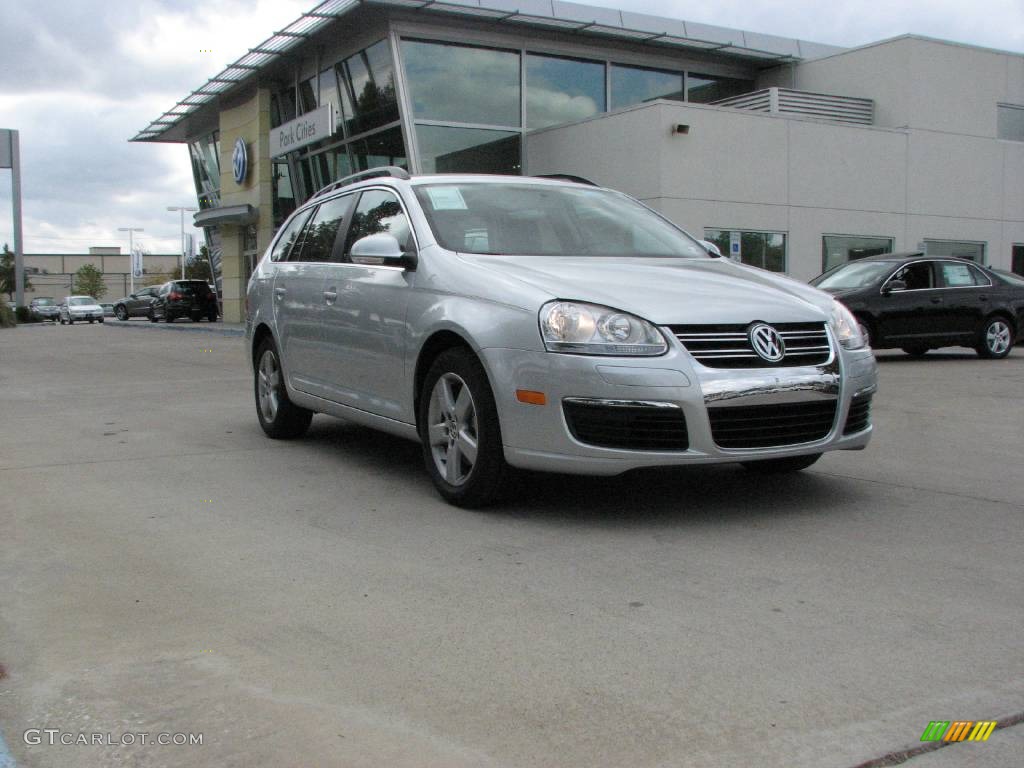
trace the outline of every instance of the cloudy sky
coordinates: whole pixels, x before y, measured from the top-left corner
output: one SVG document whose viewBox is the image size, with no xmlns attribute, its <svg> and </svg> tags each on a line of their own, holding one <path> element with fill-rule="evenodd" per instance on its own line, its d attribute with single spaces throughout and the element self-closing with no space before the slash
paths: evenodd
<svg viewBox="0 0 1024 768">
<path fill-rule="evenodd" d="M 187 150 L 181 145 L 129 144 L 128 139 L 180 99 L 240 55 L 316 4 L 315 0 L 35 0 L 31 2 L 5 2 L 0 27 L 0 127 L 21 131 L 25 252 L 82 252 L 92 245 L 128 245 L 118 227 L 144 227 L 138 238 L 149 253 L 177 252 L 179 215 L 165 211 L 168 205 L 196 205 Z M 1024 0 L 892 0 L 887 3 L 852 0 L 831 7 L 815 0 L 589 0 L 594 4 L 847 46 L 853 46 L 909 32 L 1019 52 L 1024 50 Z M 0 169 L 0 243 L 11 241 L 10 171 Z"/>
</svg>

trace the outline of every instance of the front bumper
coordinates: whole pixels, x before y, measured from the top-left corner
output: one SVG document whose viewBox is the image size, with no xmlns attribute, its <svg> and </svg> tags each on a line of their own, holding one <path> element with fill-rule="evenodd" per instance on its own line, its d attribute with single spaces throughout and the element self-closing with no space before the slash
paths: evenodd
<svg viewBox="0 0 1024 768">
<path fill-rule="evenodd" d="M 830 338 L 833 354 L 829 362 L 819 366 L 749 369 L 713 369 L 702 366 L 678 343 L 671 344 L 668 354 L 652 358 L 611 358 L 494 348 L 481 351 L 492 382 L 502 430 L 505 458 L 511 465 L 525 469 L 595 475 L 614 475 L 634 468 L 743 461 L 864 448 L 870 440 L 872 427 L 844 436 L 852 399 L 873 393 L 877 385 L 877 367 L 871 350 L 846 351 Z M 582 399 L 669 405 L 680 409 L 685 417 L 689 446 L 684 450 L 635 450 L 601 447 L 577 441 L 567 424 L 562 402 Z M 750 407 L 769 405 L 828 403 L 835 401 L 835 417 L 825 437 L 797 444 L 762 448 L 722 448 L 713 437 L 709 408 Z M 545 392 L 546 406 L 524 404 L 516 399 L 517 388 Z"/>
<path fill-rule="evenodd" d="M 102 310 L 97 311 L 81 312 L 70 312 L 69 316 L 71 320 L 78 321 L 99 320 L 104 318 L 104 314 Z"/>
</svg>

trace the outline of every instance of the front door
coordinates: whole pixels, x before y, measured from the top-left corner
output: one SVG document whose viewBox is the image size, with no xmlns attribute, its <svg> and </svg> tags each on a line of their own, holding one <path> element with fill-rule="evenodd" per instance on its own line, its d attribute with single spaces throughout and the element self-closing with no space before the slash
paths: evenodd
<svg viewBox="0 0 1024 768">
<path fill-rule="evenodd" d="M 415 246 L 408 219 L 395 192 L 383 189 L 363 191 L 353 214 L 339 262 L 329 266 L 323 291 L 328 303 L 324 316 L 325 362 L 329 372 L 330 398 L 339 403 L 398 420 L 408 420 L 409 380 L 405 370 L 407 296 L 416 273 L 400 267 L 355 262 L 350 255 L 352 243 L 370 234 L 389 233 L 396 237 L 405 250 L 412 251 Z"/>
<path fill-rule="evenodd" d="M 882 288 L 881 307 L 878 316 L 878 334 L 885 342 L 899 346 L 905 343 L 924 342 L 926 338 L 936 334 L 936 325 L 943 312 L 943 291 L 939 288 L 933 261 L 918 261 L 901 267 L 885 283 L 898 280 L 906 283 L 906 289 L 885 294 L 886 288 Z"/>
</svg>

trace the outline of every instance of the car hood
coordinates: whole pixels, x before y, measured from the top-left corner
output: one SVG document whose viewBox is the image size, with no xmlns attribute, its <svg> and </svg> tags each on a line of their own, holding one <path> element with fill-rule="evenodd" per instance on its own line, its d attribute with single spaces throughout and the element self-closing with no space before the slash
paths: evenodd
<svg viewBox="0 0 1024 768">
<path fill-rule="evenodd" d="M 464 259 L 506 278 L 511 277 L 540 290 L 551 299 L 578 300 L 607 306 L 635 314 L 659 325 L 680 324 L 745 324 L 757 320 L 771 323 L 827 321 L 831 313 L 832 298 L 819 290 L 781 275 L 722 259 L 617 259 L 600 257 L 498 256 L 460 255 Z"/>
</svg>

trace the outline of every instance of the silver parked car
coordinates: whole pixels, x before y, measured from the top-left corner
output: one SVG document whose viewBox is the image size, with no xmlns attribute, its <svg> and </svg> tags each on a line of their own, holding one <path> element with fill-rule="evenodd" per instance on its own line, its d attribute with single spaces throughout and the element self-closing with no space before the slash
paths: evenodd
<svg viewBox="0 0 1024 768">
<path fill-rule="evenodd" d="M 288 438 L 303 435 L 317 411 L 421 441 L 426 467 L 443 498 L 462 506 L 481 506 L 499 497 L 514 468 L 609 476 L 639 467 L 734 462 L 762 471 L 795 471 L 811 465 L 825 450 L 864 448 L 871 436 L 870 401 L 876 387 L 876 364 L 850 312 L 824 292 L 775 274 L 715 257 L 689 235 L 627 195 L 567 180 L 492 176 L 417 176 L 395 169 L 379 169 L 334 183 L 298 209 L 282 227 L 249 281 L 247 322 L 258 420 L 269 437 Z"/>
<path fill-rule="evenodd" d="M 59 309 L 59 324 L 73 324 L 77 321 L 99 322 L 104 323 L 104 311 L 95 298 L 88 296 L 68 296 L 63 299 Z"/>
</svg>

